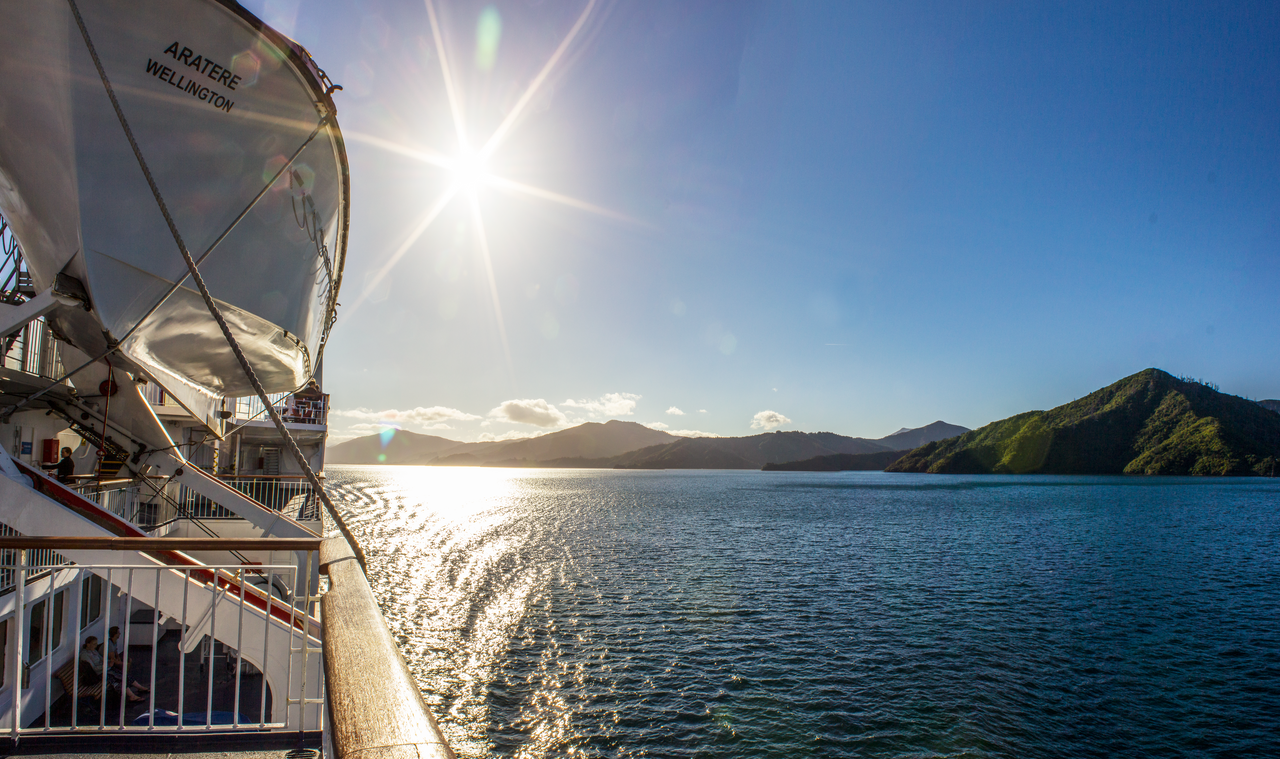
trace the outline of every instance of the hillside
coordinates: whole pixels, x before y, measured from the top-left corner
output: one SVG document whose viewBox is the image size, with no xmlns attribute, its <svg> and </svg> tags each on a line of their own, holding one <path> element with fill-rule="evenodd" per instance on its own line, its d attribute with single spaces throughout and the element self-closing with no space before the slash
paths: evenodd
<svg viewBox="0 0 1280 759">
<path fill-rule="evenodd" d="M 937 421 L 919 428 L 902 430 L 875 441 L 891 450 L 900 451 L 911 450 L 931 442 L 937 441 L 957 436 L 969 432 L 969 428 L 951 424 L 941 421 Z"/>
<path fill-rule="evenodd" d="M 954 438 L 926 444 L 893 463 L 887 471 L 946 473 L 1003 473 L 1215 475 L 1270 474 L 1280 453 L 1280 415 L 1251 401 L 1219 392 L 1199 383 L 1182 381 L 1158 369 L 1147 369 L 1071 403 L 1046 411 L 1031 411 L 1002 420 Z"/>
<path fill-rule="evenodd" d="M 856 454 L 887 451 L 880 443 L 862 438 L 854 438 L 827 432 L 812 433 L 781 431 L 737 438 L 685 438 L 663 446 L 641 449 L 618 457 L 607 463 L 618 468 L 662 469 L 759 469 L 764 465 L 843 453 Z"/>
<path fill-rule="evenodd" d="M 669 444 L 682 438 L 632 422 L 611 420 L 604 423 L 586 423 L 567 429 L 534 438 L 488 443 L 463 444 L 454 449 L 442 451 L 432 463 L 443 465 L 508 462 L 541 462 L 559 459 L 588 459 L 609 458 L 649 446 Z"/>
<path fill-rule="evenodd" d="M 555 459 L 596 459 L 612 457 L 645 447 L 670 443 L 681 438 L 631 422 L 612 420 L 605 423 L 588 423 L 538 437 L 504 441 L 465 443 L 401 430 L 397 430 L 384 447 L 381 435 L 370 435 L 335 445 L 326 450 L 326 464 L 466 465 L 507 464 L 535 465 Z"/>
<path fill-rule="evenodd" d="M 823 472 L 846 471 L 881 471 L 898 460 L 908 452 L 899 450 L 860 454 L 837 454 L 811 458 L 806 460 L 764 465 L 762 469 L 766 471 L 819 471 Z"/>
<path fill-rule="evenodd" d="M 397 429 L 384 446 L 381 436 L 377 434 L 358 438 L 328 447 L 325 456 L 326 464 L 417 464 L 433 458 L 441 451 L 457 447 L 459 442 L 447 439 Z"/>
</svg>

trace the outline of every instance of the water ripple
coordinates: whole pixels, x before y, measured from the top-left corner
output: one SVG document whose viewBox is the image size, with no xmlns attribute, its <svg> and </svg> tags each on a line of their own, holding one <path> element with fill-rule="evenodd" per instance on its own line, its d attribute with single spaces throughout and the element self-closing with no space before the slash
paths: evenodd
<svg viewBox="0 0 1280 759">
<path fill-rule="evenodd" d="M 1272 480 L 1223 481 L 1141 478 L 966 478 L 861 473 L 621 472 L 331 466 L 328 485 L 369 554 L 373 582 L 391 630 L 460 757 L 844 757 L 1280 756 L 1280 486 Z"/>
</svg>

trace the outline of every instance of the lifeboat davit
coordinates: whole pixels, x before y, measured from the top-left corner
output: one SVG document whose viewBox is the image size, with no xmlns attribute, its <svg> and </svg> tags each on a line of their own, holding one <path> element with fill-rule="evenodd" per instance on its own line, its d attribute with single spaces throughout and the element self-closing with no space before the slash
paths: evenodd
<svg viewBox="0 0 1280 759">
<path fill-rule="evenodd" d="M 162 200 L 184 241 L 235 336 L 269 393 L 300 388 L 314 372 L 335 313 L 347 242 L 349 187 L 347 159 L 332 100 L 333 86 L 304 49 L 229 0 L 26 0 L 0 4 L 0 206 L 22 247 L 36 293 L 58 286 L 65 304 L 46 316 L 58 335 L 93 357 L 113 348 L 202 419 L 213 420 L 222 397 L 252 395 L 253 390 L 188 275 L 188 269 L 161 209 Z M 122 113 L 159 191 L 153 193 L 121 123 Z"/>
</svg>

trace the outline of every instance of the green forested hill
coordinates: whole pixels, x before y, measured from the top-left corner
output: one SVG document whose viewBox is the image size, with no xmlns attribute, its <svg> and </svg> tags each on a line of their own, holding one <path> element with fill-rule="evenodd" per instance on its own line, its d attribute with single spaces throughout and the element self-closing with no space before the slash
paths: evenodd
<svg viewBox="0 0 1280 759">
<path fill-rule="evenodd" d="M 1219 392 L 1203 384 L 1180 380 L 1158 369 L 1148 369 L 1068 404 L 1046 411 L 1026 412 L 961 435 L 915 449 L 889 467 L 888 471 L 946 473 L 1003 473 L 1221 475 L 1273 474 L 1280 451 L 1280 415 L 1254 402 Z"/>
</svg>

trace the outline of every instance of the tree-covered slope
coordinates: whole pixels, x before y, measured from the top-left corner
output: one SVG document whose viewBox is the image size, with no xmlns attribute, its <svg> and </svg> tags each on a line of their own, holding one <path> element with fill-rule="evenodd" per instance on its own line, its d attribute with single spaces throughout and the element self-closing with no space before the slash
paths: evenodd
<svg viewBox="0 0 1280 759">
<path fill-rule="evenodd" d="M 1200 383 L 1183 381 L 1157 369 L 1148 369 L 1068 404 L 1046 411 L 1026 412 L 961 435 L 915 449 L 889 467 L 888 471 L 947 473 L 1004 473 L 1218 475 L 1271 474 L 1280 455 L 1280 415 L 1246 399 L 1221 393 Z"/>
</svg>

